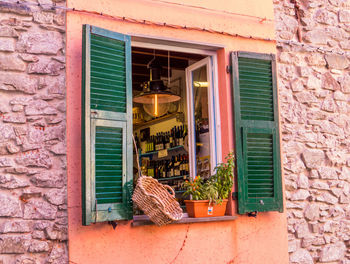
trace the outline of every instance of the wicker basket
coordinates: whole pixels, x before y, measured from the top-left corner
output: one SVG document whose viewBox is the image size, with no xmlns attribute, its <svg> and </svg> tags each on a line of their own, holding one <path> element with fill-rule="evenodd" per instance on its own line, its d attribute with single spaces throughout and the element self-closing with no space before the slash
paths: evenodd
<svg viewBox="0 0 350 264">
<path fill-rule="evenodd" d="M 134 191 L 132 199 L 141 210 L 148 216 L 149 216 L 150 220 L 159 226 L 165 225 L 170 223 L 181 219 L 183 215 L 183 212 L 179 204 L 175 199 L 175 195 L 174 191 L 170 186 L 161 184 L 155 179 L 151 177 L 141 176 L 138 180 L 136 187 Z M 171 193 L 170 195 L 169 190 Z"/>
</svg>

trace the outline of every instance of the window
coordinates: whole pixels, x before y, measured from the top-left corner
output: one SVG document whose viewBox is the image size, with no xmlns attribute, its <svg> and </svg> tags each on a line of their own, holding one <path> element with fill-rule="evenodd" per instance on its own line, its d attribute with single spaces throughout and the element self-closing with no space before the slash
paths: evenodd
<svg viewBox="0 0 350 264">
<path fill-rule="evenodd" d="M 148 138 L 161 132 L 165 139 L 168 131 L 145 129 L 140 126 L 133 125 L 133 105 L 133 99 L 141 91 L 136 91 L 136 77 L 132 74 L 132 50 L 144 53 L 150 52 L 149 48 L 131 48 L 131 37 L 84 24 L 83 31 L 82 121 L 82 161 L 83 224 L 88 225 L 94 222 L 131 219 L 133 214 L 131 197 L 132 193 L 134 172 L 132 134 Z M 277 105 L 274 75 L 274 61 L 269 56 L 260 58 L 256 55 L 235 52 L 232 57 L 235 94 L 236 153 L 237 151 L 239 213 L 254 211 L 281 210 L 280 169 L 279 158 Z M 184 118 L 175 125 L 177 133 L 183 135 L 188 131 L 188 137 L 181 142 L 182 148 L 188 141 L 188 156 L 191 176 L 200 174 L 204 177 L 210 176 L 220 159 L 220 137 L 218 105 L 213 70 L 214 65 L 212 56 L 195 57 L 188 54 L 191 62 L 178 71 L 185 77 L 187 87 L 181 90 Z M 169 148 L 164 140 L 161 148 L 150 151 L 146 146 L 140 147 L 149 161 L 153 161 L 153 155 L 161 149 Z M 167 154 L 175 161 L 186 161 L 182 154 Z M 142 107 L 144 111 L 153 112 L 157 116 L 162 108 Z M 159 124 L 159 118 L 152 122 Z M 157 166 L 164 163 L 157 161 Z M 140 113 L 135 109 L 134 113 Z M 167 84 L 172 85 L 170 80 Z M 153 140 L 153 144 L 158 144 Z"/>
</svg>

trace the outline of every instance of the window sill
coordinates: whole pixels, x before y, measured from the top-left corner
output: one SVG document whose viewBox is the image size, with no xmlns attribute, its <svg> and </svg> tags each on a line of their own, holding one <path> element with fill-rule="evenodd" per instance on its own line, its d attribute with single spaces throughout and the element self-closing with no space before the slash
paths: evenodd
<svg viewBox="0 0 350 264">
<path fill-rule="evenodd" d="M 236 217 L 238 216 L 232 216 L 228 215 L 216 217 L 212 217 L 194 218 L 188 217 L 187 212 L 182 219 L 178 221 L 176 221 L 170 224 L 181 224 L 196 223 L 211 222 L 232 221 L 238 218 Z M 133 218 L 132 226 L 135 227 L 139 226 L 152 225 L 156 225 L 151 221 L 150 221 L 148 216 L 144 215 L 134 215 Z"/>
</svg>

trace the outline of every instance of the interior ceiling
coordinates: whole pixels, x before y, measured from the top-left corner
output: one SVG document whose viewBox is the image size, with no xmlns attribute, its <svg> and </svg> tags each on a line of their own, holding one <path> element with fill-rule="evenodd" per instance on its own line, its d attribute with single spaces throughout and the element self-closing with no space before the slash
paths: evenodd
<svg viewBox="0 0 350 264">
<path fill-rule="evenodd" d="M 144 48 L 132 47 L 132 76 L 133 90 L 142 90 L 141 85 L 144 81 L 149 81 L 150 75 L 150 70 L 146 68 L 148 63 L 154 56 L 154 50 L 156 56 L 163 65 L 162 73 L 162 77 L 168 77 L 168 51 L 160 50 L 146 49 Z M 183 70 L 189 66 L 189 60 L 194 61 L 198 61 L 206 57 L 198 54 L 193 54 L 177 52 L 170 51 L 170 69 Z"/>
</svg>

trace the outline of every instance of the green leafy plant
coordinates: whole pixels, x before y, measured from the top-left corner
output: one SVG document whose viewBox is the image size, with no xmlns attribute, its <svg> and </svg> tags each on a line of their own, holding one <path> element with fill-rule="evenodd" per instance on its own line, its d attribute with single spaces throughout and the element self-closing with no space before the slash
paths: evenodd
<svg viewBox="0 0 350 264">
<path fill-rule="evenodd" d="M 191 195 L 193 200 L 204 200 L 202 199 L 203 195 L 202 193 L 203 185 L 203 179 L 198 176 L 195 179 L 190 181 L 186 180 L 183 184 L 183 186 L 186 190 L 183 196 L 187 196 Z"/>
<path fill-rule="evenodd" d="M 186 190 L 184 194 L 182 195 L 187 196 L 191 195 L 192 196 L 192 200 L 208 200 L 211 202 L 218 202 L 219 197 L 218 196 L 218 191 L 216 187 L 211 180 L 204 180 L 199 176 L 198 176 L 192 181 L 187 181 L 183 183 L 183 185 Z"/>
<path fill-rule="evenodd" d="M 222 199 L 227 199 L 231 191 L 234 181 L 234 156 L 231 151 L 226 158 L 226 163 L 220 163 L 215 169 L 215 174 L 208 179 L 209 180 L 204 180 L 198 176 L 193 180 L 184 182 L 183 186 L 186 190 L 183 196 L 187 196 L 191 195 L 193 200 L 208 200 L 221 205 Z"/>
<path fill-rule="evenodd" d="M 227 199 L 232 189 L 232 188 L 234 181 L 234 169 L 235 165 L 234 161 L 235 159 L 233 153 L 234 152 L 230 152 L 226 158 L 225 157 L 226 161 L 225 163 L 220 163 L 215 169 L 215 175 L 211 176 L 210 180 L 214 182 L 213 183 L 216 187 L 218 191 L 218 195 L 220 199 Z"/>
</svg>

